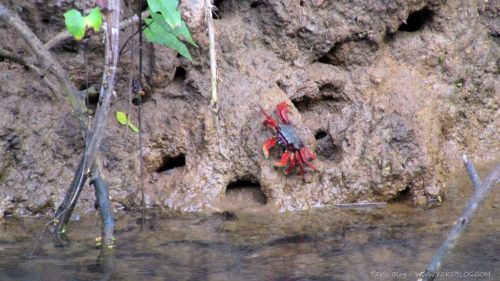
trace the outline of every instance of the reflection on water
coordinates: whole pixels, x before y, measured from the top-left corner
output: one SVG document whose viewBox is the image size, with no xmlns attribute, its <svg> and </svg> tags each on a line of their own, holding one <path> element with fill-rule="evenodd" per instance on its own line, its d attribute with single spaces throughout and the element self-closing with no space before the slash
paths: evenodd
<svg viewBox="0 0 500 281">
<path fill-rule="evenodd" d="M 139 214 L 121 213 L 117 214 L 116 236 L 118 240 L 117 247 L 108 257 L 95 248 L 94 239 L 99 233 L 100 220 L 96 216 L 84 218 L 78 222 L 73 222 L 67 227 L 71 242 L 67 247 L 58 248 L 46 234 L 32 259 L 28 258 L 45 221 L 30 219 L 17 220 L 9 219 L 0 224 L 0 280 L 226 280 L 415 280 L 415 272 L 423 270 L 439 246 L 470 195 L 469 180 L 465 177 L 461 177 L 450 184 L 446 200 L 441 207 L 427 210 L 415 209 L 404 203 L 396 203 L 382 209 L 362 209 L 350 210 L 335 208 L 295 213 L 276 213 L 268 211 L 236 212 L 236 216 L 225 214 L 208 215 L 168 213 L 150 213 L 143 222 Z M 442 270 L 446 272 L 483 272 L 483 278 L 444 278 L 440 280 L 500 280 L 500 220 L 498 213 L 500 206 L 500 196 L 497 191 L 486 202 L 451 256 L 446 260 Z"/>
</svg>

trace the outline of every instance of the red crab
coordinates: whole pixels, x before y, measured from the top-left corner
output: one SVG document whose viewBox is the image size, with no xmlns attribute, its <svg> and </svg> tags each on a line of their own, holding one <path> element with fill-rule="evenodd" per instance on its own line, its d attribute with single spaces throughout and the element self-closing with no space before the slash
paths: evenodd
<svg viewBox="0 0 500 281">
<path fill-rule="evenodd" d="M 308 149 L 302 142 L 290 122 L 287 115 L 288 111 L 288 105 L 286 101 L 279 103 L 276 107 L 276 112 L 282 121 L 280 125 L 271 115 L 264 111 L 262 107 L 260 108 L 266 119 L 263 122 L 264 125 L 268 126 L 274 130 L 275 135 L 268 139 L 263 145 L 263 152 L 266 158 L 269 158 L 269 150 L 274 147 L 277 143 L 281 144 L 285 149 L 285 151 L 282 155 L 280 161 L 274 163 L 274 166 L 279 167 L 284 167 L 288 165 L 288 167 L 285 171 L 285 175 L 291 173 L 297 164 L 304 179 L 304 164 L 316 171 L 318 171 L 316 167 L 308 161 L 314 160 L 316 158 L 315 154 Z"/>
</svg>

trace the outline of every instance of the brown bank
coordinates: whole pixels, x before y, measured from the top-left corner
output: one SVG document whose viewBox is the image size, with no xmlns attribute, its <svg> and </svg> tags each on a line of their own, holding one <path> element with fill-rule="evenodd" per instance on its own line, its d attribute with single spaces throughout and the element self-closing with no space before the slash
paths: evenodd
<svg viewBox="0 0 500 281">
<path fill-rule="evenodd" d="M 147 46 L 145 66 L 151 99 L 143 105 L 146 205 L 189 211 L 219 208 L 229 185 L 231 198 L 242 196 L 284 210 L 295 210 L 340 203 L 392 200 L 409 193 L 414 203 L 421 205 L 438 200 L 446 193 L 445 184 L 448 174 L 460 167 L 460 156 L 466 152 L 474 162 L 495 161 L 499 158 L 500 27 L 497 16 L 500 4 L 495 1 L 413 1 L 367 3 L 363 0 L 350 3 L 317 0 L 291 1 L 216 1 L 219 11 L 215 21 L 219 74 L 220 127 L 215 129 L 210 110 L 208 43 L 200 0 L 181 1 L 181 8 L 199 47 L 191 50 L 195 61 L 191 63 L 178 57 L 173 51 L 157 46 Z M 52 213 L 63 197 L 79 159 L 83 145 L 77 120 L 72 117 L 70 106 L 33 73 L 9 59 L 0 58 L 0 211 L 5 215 L 34 215 L 40 213 Z M 103 174 L 110 185 L 110 192 L 115 208 L 134 208 L 140 201 L 139 180 L 138 135 L 128 132 L 111 117 L 102 147 Z M 282 155 L 278 148 L 273 149 L 269 159 L 264 158 L 260 147 L 273 132 L 261 124 L 263 118 L 259 105 L 270 113 L 281 100 L 290 104 L 290 119 L 306 145 L 316 151 L 318 159 L 313 162 L 320 172 L 307 171 L 304 181 L 299 174 L 287 175 L 271 165 Z M 18 13 L 45 43 L 63 29 L 63 12 L 75 5 L 81 9 L 85 1 L 47 1 L 43 4 L 33 1 L 7 1 L 7 5 Z M 99 88 L 102 65 L 102 44 L 97 35 L 86 44 L 88 59 L 84 60 L 83 47 L 73 42 L 55 46 L 52 50 L 77 86 L 84 90 L 86 65 L 93 88 Z M 137 120 L 135 107 L 129 107 L 127 83 L 131 67 L 129 52 L 122 55 L 117 97 L 112 103 L 112 111 L 128 111 L 133 121 Z M 32 53 L 14 31 L 0 25 L 0 48 L 28 58 Z M 85 212 L 93 207 L 93 189 L 85 189 L 76 211 Z M 242 186 L 254 187 L 250 192 Z"/>
</svg>

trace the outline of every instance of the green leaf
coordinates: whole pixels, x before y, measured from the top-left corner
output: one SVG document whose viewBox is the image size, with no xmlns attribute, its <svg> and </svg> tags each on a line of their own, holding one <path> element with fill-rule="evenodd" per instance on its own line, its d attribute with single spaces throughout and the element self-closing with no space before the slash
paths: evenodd
<svg viewBox="0 0 500 281">
<path fill-rule="evenodd" d="M 64 14 L 66 28 L 70 34 L 74 36 L 76 40 L 80 40 L 84 38 L 85 32 L 85 24 L 83 20 L 83 18 L 80 12 L 74 9 L 71 9 L 65 13 Z"/>
<path fill-rule="evenodd" d="M 186 24 L 183 20 L 181 23 L 181 26 L 175 29 L 175 34 L 182 39 L 188 42 L 192 45 L 196 47 L 198 47 L 196 43 L 194 41 Z"/>
<path fill-rule="evenodd" d="M 181 25 L 181 16 L 177 8 L 179 0 L 148 0 L 148 5 L 151 11 L 151 14 L 158 12 L 160 12 L 163 16 L 168 25 L 173 29 Z"/>
<path fill-rule="evenodd" d="M 156 13 L 152 13 L 151 16 L 153 20 L 153 22 L 156 22 L 162 29 L 163 27 L 164 32 L 171 33 L 172 33 L 181 39 L 188 42 L 194 46 L 198 47 L 192 38 L 188 28 L 185 22 L 183 21 L 182 21 L 180 26 L 174 29 L 170 28 L 170 27 L 165 20 L 160 14 Z M 163 33 L 158 30 L 157 33 Z"/>
<path fill-rule="evenodd" d="M 180 41 L 174 34 L 167 32 L 155 21 L 150 18 L 146 18 L 145 20 L 148 27 L 144 31 L 145 36 L 148 41 L 169 47 L 177 51 L 177 52 L 191 61 L 193 60 L 185 44 Z"/>
<path fill-rule="evenodd" d="M 125 112 L 117 111 L 116 114 L 116 118 L 119 124 L 123 125 L 127 125 L 128 121 L 128 118 L 126 113 Z"/>
<path fill-rule="evenodd" d="M 133 132 L 138 133 L 139 131 L 139 129 L 133 124 L 129 122 L 128 125 L 128 126 Z"/>
<path fill-rule="evenodd" d="M 139 131 L 139 129 L 133 124 L 132 124 L 128 118 L 127 114 L 125 112 L 117 111 L 116 114 L 116 118 L 119 124 L 123 125 L 127 125 L 133 132 L 138 133 Z"/>
<path fill-rule="evenodd" d="M 99 7 L 95 7 L 88 15 L 83 18 L 84 24 L 85 22 L 86 27 L 92 27 L 94 31 L 94 32 L 98 32 L 102 25 L 102 16 Z"/>
</svg>

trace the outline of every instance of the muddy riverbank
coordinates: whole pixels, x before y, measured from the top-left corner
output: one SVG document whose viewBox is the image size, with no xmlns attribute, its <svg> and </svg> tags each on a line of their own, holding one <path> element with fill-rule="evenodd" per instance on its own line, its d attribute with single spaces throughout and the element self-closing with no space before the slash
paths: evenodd
<svg viewBox="0 0 500 281">
<path fill-rule="evenodd" d="M 409 196 L 414 204 L 425 205 L 444 199 L 447 191 L 445 184 L 451 172 L 461 168 L 460 158 L 465 152 L 475 164 L 498 160 L 500 149 L 499 133 L 500 49 L 497 1 L 447 1 L 433 0 L 349 2 L 310 0 L 237 1 L 233 0 L 215 1 L 219 11 L 215 20 L 219 73 L 220 126 L 215 128 L 210 111 L 208 48 L 206 31 L 197 5 L 200 1 L 183 1 L 181 9 L 199 46 L 192 49 L 193 64 L 164 47 L 150 46 L 146 47 L 145 76 L 151 99 L 143 105 L 146 202 L 148 206 L 186 211 L 217 210 L 217 203 L 229 192 L 256 193 L 252 200 L 280 210 L 302 210 L 342 203 L 397 200 L 401 195 Z M 51 92 L 41 79 L 18 63 L 0 58 L 0 214 L 22 216 L 53 213 L 70 182 L 82 151 L 83 143 L 76 119 L 72 118 L 70 105 L 58 94 Z M 140 203 L 139 180 L 138 137 L 110 118 L 101 150 L 104 177 L 109 183 L 114 209 L 134 209 Z M 280 149 L 273 149 L 269 160 L 263 157 L 261 146 L 273 133 L 261 124 L 263 118 L 259 106 L 270 112 L 282 100 L 290 104 L 290 117 L 304 143 L 317 153 L 317 173 L 308 170 L 304 180 L 297 174 L 287 176 L 271 164 L 281 156 Z M 100 87 L 102 60 L 102 41 L 95 35 L 86 44 L 86 60 L 82 45 L 71 42 L 53 48 L 52 52 L 65 68 L 78 88 L 84 90 L 87 70 L 91 89 Z M 73 6 L 73 1 L 5 1 L 36 33 L 44 43 L 63 29 L 63 12 Z M 136 123 L 138 113 L 127 97 L 128 72 L 134 69 L 126 52 L 121 60 L 117 96 L 112 103 L 112 111 L 127 111 Z M 19 36 L 4 25 L 0 25 L 1 47 L 20 56 L 31 57 L 31 52 Z M 76 210 L 80 215 L 93 209 L 94 193 L 89 187 L 83 193 Z M 85 1 L 75 1 L 80 9 Z M 126 8 L 123 17 L 131 14 Z"/>
</svg>

